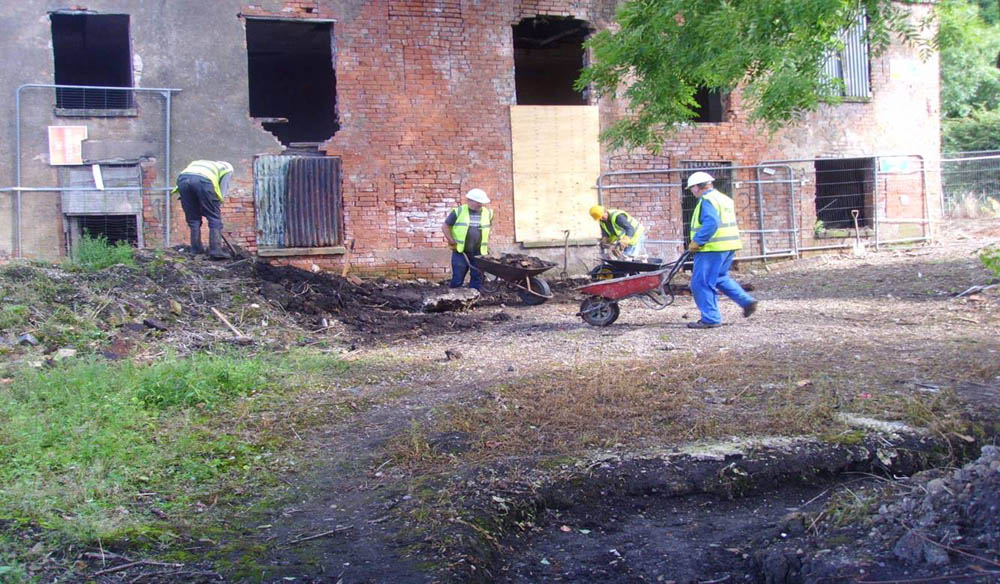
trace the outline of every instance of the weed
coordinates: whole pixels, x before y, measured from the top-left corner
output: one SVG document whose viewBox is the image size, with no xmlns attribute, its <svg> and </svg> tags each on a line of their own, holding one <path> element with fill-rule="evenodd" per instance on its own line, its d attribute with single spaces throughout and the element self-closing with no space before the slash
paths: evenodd
<svg viewBox="0 0 1000 584">
<path fill-rule="evenodd" d="M 4 305 L 0 310 L 0 330 L 18 329 L 28 323 L 30 313 L 27 305 L 16 304 L 11 305 Z"/>
<path fill-rule="evenodd" d="M 978 256 L 981 263 L 997 277 L 1000 277 L 1000 246 L 990 246 L 980 251 L 979 256 Z"/>
<path fill-rule="evenodd" d="M 238 396 L 245 396 L 265 388 L 268 383 L 264 364 L 260 361 L 240 358 L 236 356 L 196 354 L 186 360 L 170 359 L 156 363 L 141 373 L 138 380 L 137 397 L 148 407 L 163 408 L 198 405 L 210 409 L 223 399 Z"/>
<path fill-rule="evenodd" d="M 85 232 L 77 244 L 73 258 L 73 265 L 81 270 L 91 272 L 100 270 L 118 264 L 124 264 L 130 266 L 135 266 L 134 249 L 127 243 L 121 240 L 112 246 L 105 235 L 100 234 L 95 237 Z"/>
</svg>

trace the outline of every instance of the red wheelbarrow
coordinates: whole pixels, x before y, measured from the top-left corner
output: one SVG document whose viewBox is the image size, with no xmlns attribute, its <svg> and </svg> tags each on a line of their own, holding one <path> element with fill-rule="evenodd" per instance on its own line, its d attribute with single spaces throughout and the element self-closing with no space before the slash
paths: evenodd
<svg viewBox="0 0 1000 584">
<path fill-rule="evenodd" d="M 582 301 L 578 315 L 587 323 L 596 326 L 607 326 L 616 321 L 620 314 L 619 302 L 624 299 L 638 297 L 646 306 L 659 311 L 674 302 L 674 292 L 671 286 L 671 280 L 681 269 L 690 256 L 690 252 L 683 252 L 675 262 L 664 264 L 662 268 L 655 271 L 589 283 L 575 289 L 589 296 Z"/>
</svg>

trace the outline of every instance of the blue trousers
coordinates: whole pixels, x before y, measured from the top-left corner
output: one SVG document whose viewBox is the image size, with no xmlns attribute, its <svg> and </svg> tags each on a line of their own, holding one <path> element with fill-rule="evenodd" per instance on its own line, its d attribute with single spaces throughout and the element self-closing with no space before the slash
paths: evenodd
<svg viewBox="0 0 1000 584">
<path fill-rule="evenodd" d="M 736 281 L 729 277 L 728 273 L 735 255 L 735 251 L 713 252 L 696 252 L 694 256 L 693 269 L 691 279 L 691 289 L 696 304 L 701 314 L 701 321 L 708 324 L 720 324 L 722 319 L 718 306 L 718 291 L 722 292 L 740 306 L 745 307 L 755 301 Z"/>
<path fill-rule="evenodd" d="M 465 279 L 466 274 L 469 273 L 469 287 L 477 290 L 481 289 L 483 278 L 482 272 L 478 269 L 470 266 L 473 257 L 477 255 L 470 252 L 461 253 L 457 251 L 453 250 L 451 259 L 452 277 L 450 284 L 451 289 L 461 287 Z"/>
</svg>

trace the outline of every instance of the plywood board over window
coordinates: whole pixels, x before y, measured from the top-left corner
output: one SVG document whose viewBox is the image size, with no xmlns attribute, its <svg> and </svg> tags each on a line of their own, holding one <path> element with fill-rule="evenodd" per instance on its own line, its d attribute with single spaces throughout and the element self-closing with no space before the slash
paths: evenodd
<svg viewBox="0 0 1000 584">
<path fill-rule="evenodd" d="M 511 106 L 515 241 L 526 243 L 562 242 L 568 229 L 572 240 L 597 238 L 600 232 L 587 212 L 598 200 L 595 184 L 600 172 L 599 121 L 597 106 Z"/>
</svg>

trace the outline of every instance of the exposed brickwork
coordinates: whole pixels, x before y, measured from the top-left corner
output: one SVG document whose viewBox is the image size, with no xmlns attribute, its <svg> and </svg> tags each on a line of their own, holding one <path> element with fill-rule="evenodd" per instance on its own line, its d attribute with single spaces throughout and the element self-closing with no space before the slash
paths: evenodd
<svg viewBox="0 0 1000 584">
<path fill-rule="evenodd" d="M 510 125 L 508 107 L 515 103 L 513 47 L 510 27 L 522 19 L 541 15 L 570 16 L 588 21 L 597 29 L 609 27 L 615 1 L 511 0 L 485 3 L 469 0 L 273 1 L 248 3 L 241 8 L 243 15 L 334 19 L 339 131 L 322 146 L 327 154 L 342 157 L 345 241 L 356 240 L 351 272 L 367 275 L 392 274 L 417 277 L 442 277 L 448 273 L 448 251 L 439 232 L 442 219 L 470 187 L 488 191 L 496 214 L 493 238 L 495 249 L 514 247 Z M 667 142 L 661 155 L 603 151 L 602 166 L 604 170 L 640 170 L 675 167 L 688 160 L 724 161 L 740 167 L 771 159 L 861 156 L 918 150 L 928 156 L 938 151 L 936 59 L 921 61 L 913 48 L 895 47 L 872 63 L 873 102 L 833 106 L 806 117 L 802 124 L 770 138 L 748 124 L 746 109 L 738 93 L 729 100 L 726 122 L 686 126 Z M 649 225 L 653 238 L 672 239 L 681 236 L 680 176 L 657 177 L 678 186 L 608 191 L 606 203 L 629 210 Z M 756 187 L 753 176 L 743 176 L 741 186 L 733 189 L 742 224 L 756 226 L 758 199 L 764 199 L 766 228 L 790 229 L 791 185 Z M 240 162 L 234 194 L 223 207 L 227 230 L 235 241 L 255 251 L 251 159 Z M 886 176 L 880 185 L 887 215 L 897 216 L 921 212 L 919 184 Z M 796 228 L 810 234 L 815 220 L 814 183 L 795 187 Z M 310 269 L 340 270 L 342 256 L 313 256 L 274 260 Z M 605 101 L 600 104 L 603 125 L 624 113 L 624 105 Z M 184 227 L 179 207 L 175 204 L 174 227 Z M 769 249 L 782 244 L 781 237 L 768 237 Z M 890 131 L 898 127 L 908 128 L 905 134 Z"/>
</svg>

